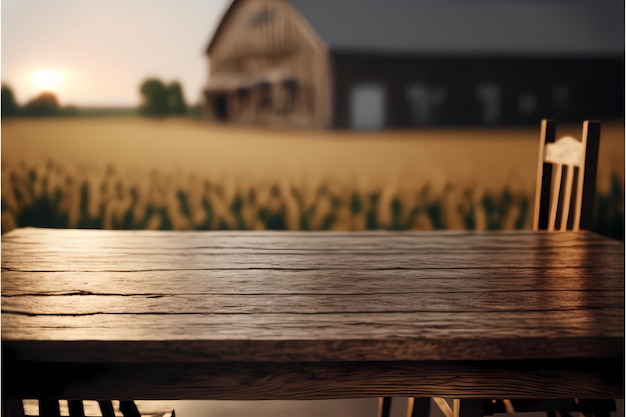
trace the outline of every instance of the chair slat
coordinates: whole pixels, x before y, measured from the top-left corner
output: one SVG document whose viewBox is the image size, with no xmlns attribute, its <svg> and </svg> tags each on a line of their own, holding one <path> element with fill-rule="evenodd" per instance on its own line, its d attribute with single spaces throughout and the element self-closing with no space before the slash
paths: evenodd
<svg viewBox="0 0 626 417">
<path fill-rule="evenodd" d="M 556 223 L 556 218 L 560 193 L 560 187 L 562 176 L 562 165 L 558 164 L 555 164 L 554 167 L 552 183 L 552 190 L 550 198 L 550 213 L 548 227 L 548 231 L 554 231 Z"/>
<path fill-rule="evenodd" d="M 562 207 L 562 212 L 560 230 L 563 231 L 567 230 L 567 225 L 569 217 L 570 208 L 573 183 L 573 174 L 574 166 L 566 166 L 566 174 L 564 194 L 561 207 Z M 576 207 L 575 209 L 577 212 L 578 210 Z"/>
<path fill-rule="evenodd" d="M 545 148 L 546 144 L 554 142 L 556 131 L 556 125 L 554 121 L 545 119 L 541 123 L 541 128 L 539 149 L 538 158 L 537 176 L 535 202 L 533 225 L 533 230 L 540 230 L 548 227 L 548 214 L 550 198 L 550 181 L 553 168 L 551 164 L 544 162 Z"/>
<path fill-rule="evenodd" d="M 580 192 L 581 199 L 580 208 L 580 215 L 579 220 L 575 224 L 584 230 L 592 230 L 595 201 L 595 195 L 598 157 L 600 138 L 600 123 L 596 121 L 586 121 L 583 125 L 583 139 L 586 151 L 584 163 L 579 173 L 582 184 Z"/>
</svg>

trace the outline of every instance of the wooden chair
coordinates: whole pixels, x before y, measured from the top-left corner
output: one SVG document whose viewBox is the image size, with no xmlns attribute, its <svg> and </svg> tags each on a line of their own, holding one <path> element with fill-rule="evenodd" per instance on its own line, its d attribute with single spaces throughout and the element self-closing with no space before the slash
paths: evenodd
<svg viewBox="0 0 626 417">
<path fill-rule="evenodd" d="M 68 415 L 71 417 L 116 417 L 116 412 L 112 401 L 106 400 L 97 401 L 97 406 L 89 406 L 92 404 L 86 404 L 81 400 L 67 400 L 67 410 L 61 408 L 59 400 L 2 400 L 2 416 L 19 417 L 37 416 L 42 417 L 59 417 L 63 415 Z M 163 411 L 156 411 L 145 413 L 140 413 L 134 401 L 125 401 L 121 400 L 119 403 L 118 411 L 125 417 L 175 417 L 175 410 Z M 33 409 L 33 403 L 37 403 L 35 409 Z M 91 401 L 87 403 L 96 403 Z"/>
<path fill-rule="evenodd" d="M 583 122 L 582 139 L 578 140 L 569 136 L 563 137 L 555 142 L 556 125 L 554 121 L 543 119 L 541 125 L 541 134 L 533 226 L 533 230 L 563 231 L 568 230 L 577 231 L 581 229 L 591 230 L 593 223 L 593 217 L 597 164 L 600 134 L 600 122 L 587 121 Z"/>
<path fill-rule="evenodd" d="M 556 140 L 556 125 L 554 121 L 544 119 L 541 123 L 536 194 L 533 224 L 533 230 L 564 231 L 569 230 L 592 229 L 597 164 L 600 134 L 600 122 L 584 121 L 581 141 L 568 136 Z M 468 400 L 433 398 L 432 404 L 436 405 L 445 417 L 476 417 L 498 413 L 533 412 L 546 412 L 549 416 L 559 412 L 561 416 L 566 415 L 571 411 L 581 412 L 586 415 L 608 416 L 610 411 L 615 411 L 615 402 L 611 400 L 544 400 L 540 401 L 518 400 L 488 400 L 474 399 Z M 418 417 L 429 417 L 431 403 L 429 398 L 410 400 L 407 416 Z M 386 417 L 390 416 L 391 398 L 379 398 L 379 417 Z"/>
</svg>

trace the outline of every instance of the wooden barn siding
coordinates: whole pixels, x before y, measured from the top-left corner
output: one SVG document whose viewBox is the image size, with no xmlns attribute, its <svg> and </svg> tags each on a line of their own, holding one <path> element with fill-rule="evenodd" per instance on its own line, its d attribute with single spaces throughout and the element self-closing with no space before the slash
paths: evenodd
<svg viewBox="0 0 626 417">
<path fill-rule="evenodd" d="M 334 108 L 332 126 L 336 128 L 350 128 L 350 90 L 355 84 L 378 82 L 385 84 L 387 94 L 386 111 L 387 128 L 399 128 L 416 126 L 412 122 L 405 89 L 412 83 L 437 86 L 447 89 L 447 97 L 440 116 L 427 125 L 483 125 L 481 101 L 475 95 L 475 85 L 492 83 L 501 85 L 500 117 L 495 125 L 521 125 L 538 123 L 542 117 L 551 117 L 563 121 L 577 121 L 590 118 L 609 119 L 624 118 L 624 60 L 617 58 L 579 59 L 569 58 L 537 58 L 421 57 L 379 56 L 337 52 L 332 54 L 333 88 L 333 104 Z M 553 87 L 560 84 L 570 85 L 569 108 L 567 113 L 559 113 L 552 108 L 550 96 Z M 519 94 L 534 92 L 538 99 L 535 113 L 526 116 L 519 113 L 517 109 Z"/>
<path fill-rule="evenodd" d="M 268 114 L 258 115 L 262 124 L 306 125 L 313 127 L 328 127 L 330 123 L 330 92 L 328 53 L 325 45 L 308 24 L 288 2 L 275 0 L 253 1 L 248 0 L 240 2 L 228 17 L 210 56 L 209 76 L 245 73 L 253 77 L 273 69 L 287 69 L 293 74 L 300 84 L 301 101 L 296 113 L 283 118 Z M 245 28 L 246 34 L 238 22 L 265 7 L 273 11 L 273 17 L 269 22 L 255 29 Z M 238 68 L 233 64 L 237 59 L 244 63 L 244 68 Z M 242 51 L 242 44 L 248 48 Z"/>
</svg>

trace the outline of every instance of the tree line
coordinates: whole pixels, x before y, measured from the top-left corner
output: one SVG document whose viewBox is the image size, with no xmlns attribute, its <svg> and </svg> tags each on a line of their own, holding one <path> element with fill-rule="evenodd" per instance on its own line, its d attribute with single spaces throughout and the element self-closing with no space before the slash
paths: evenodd
<svg viewBox="0 0 626 417">
<path fill-rule="evenodd" d="M 142 116 L 160 118 L 170 116 L 184 116 L 190 113 L 190 109 L 186 103 L 181 85 L 176 81 L 166 84 L 158 78 L 148 78 L 140 84 L 139 91 L 142 100 L 137 110 L 138 114 Z M 44 91 L 21 106 L 17 102 L 12 89 L 8 84 L 2 84 L 1 91 L 1 117 L 39 117 L 72 116 L 78 115 L 80 109 L 75 106 L 61 106 L 55 93 Z"/>
<path fill-rule="evenodd" d="M 62 107 L 54 93 L 45 91 L 28 101 L 24 106 L 20 106 L 17 102 L 14 94 L 10 86 L 2 83 L 1 92 L 1 115 L 3 118 L 8 117 L 16 117 L 20 116 L 25 117 L 63 116 L 68 116 L 75 115 L 77 111 L 76 106 L 68 106 Z"/>
</svg>

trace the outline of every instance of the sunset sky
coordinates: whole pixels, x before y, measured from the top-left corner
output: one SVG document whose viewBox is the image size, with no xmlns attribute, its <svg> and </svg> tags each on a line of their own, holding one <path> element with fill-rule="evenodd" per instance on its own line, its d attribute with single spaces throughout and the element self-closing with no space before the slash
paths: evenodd
<svg viewBox="0 0 626 417">
<path fill-rule="evenodd" d="M 194 104 L 199 98 L 201 86 L 206 82 L 208 70 L 204 49 L 230 0 L 16 0 L 2 0 L 1 18 L 2 52 L 2 82 L 11 85 L 19 103 L 23 104 L 44 89 L 54 90 L 62 103 L 83 106 L 134 106 L 140 102 L 138 87 L 142 80 L 149 76 L 156 76 L 167 82 L 178 80 L 182 83 L 186 100 Z"/>
</svg>

